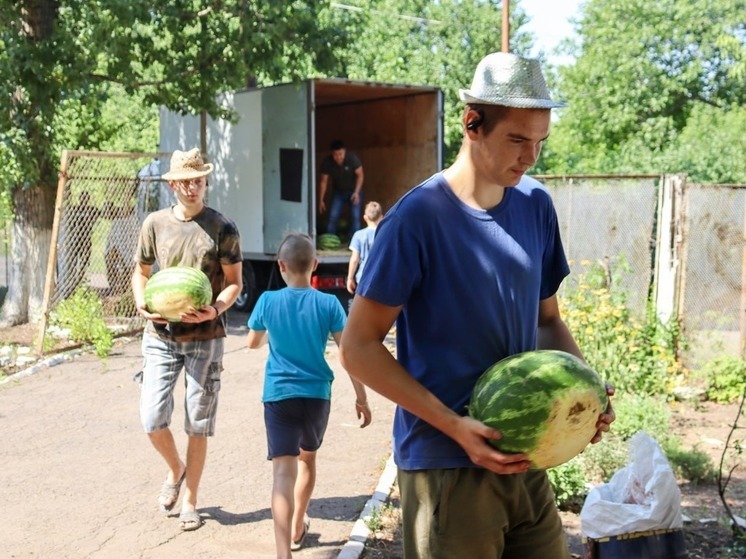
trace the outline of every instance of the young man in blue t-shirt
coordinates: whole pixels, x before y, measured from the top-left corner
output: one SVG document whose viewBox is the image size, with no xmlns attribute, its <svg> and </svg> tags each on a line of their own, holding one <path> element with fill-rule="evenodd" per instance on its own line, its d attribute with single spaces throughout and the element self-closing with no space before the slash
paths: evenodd
<svg viewBox="0 0 746 559">
<path fill-rule="evenodd" d="M 311 287 L 311 276 L 317 265 L 315 247 L 310 237 L 303 234 L 289 234 L 278 248 L 278 267 L 287 287 L 261 295 L 249 319 L 248 347 L 254 349 L 269 341 L 269 355 L 266 365 L 262 400 L 268 441 L 268 458 L 273 464 L 272 512 L 278 559 L 291 559 L 291 551 L 301 549 L 310 524 L 306 514 L 313 490 L 316 476 L 316 453 L 322 442 L 329 418 L 331 391 L 334 374 L 325 359 L 324 354 L 329 334 L 338 344 L 346 321 L 346 316 L 341 304 L 335 296 L 319 292 Z M 363 419 L 362 428 L 370 424 L 371 416 L 364 385 L 352 378 L 356 399 L 355 408 L 358 419 Z"/>
<path fill-rule="evenodd" d="M 557 349 L 583 357 L 560 314 L 556 292 L 569 269 L 563 250 L 555 210 L 546 188 L 524 174 L 535 164 L 550 127 L 550 109 L 562 105 L 551 100 L 538 62 L 506 53 L 492 53 L 480 61 L 470 90 L 462 90 L 464 135 L 461 149 L 453 165 L 408 192 L 389 210 L 380 225 L 342 337 L 340 359 L 350 374 L 397 403 L 394 427 L 394 457 L 399 470 L 404 548 L 406 559 L 458 558 L 569 559 L 569 552 L 545 470 L 531 470 L 525 454 L 505 455 L 487 442 L 500 437 L 499 432 L 468 416 L 466 408 L 476 381 L 487 368 L 506 356 L 537 349 Z M 599 417 L 593 442 L 597 442 L 615 418 L 611 407 Z M 396 360 L 381 342 L 396 320 L 397 354 Z"/>
</svg>

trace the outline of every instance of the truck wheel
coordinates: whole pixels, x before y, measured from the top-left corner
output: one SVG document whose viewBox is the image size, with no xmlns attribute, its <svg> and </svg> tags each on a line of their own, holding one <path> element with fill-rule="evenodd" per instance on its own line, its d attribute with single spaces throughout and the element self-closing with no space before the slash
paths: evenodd
<svg viewBox="0 0 746 559">
<path fill-rule="evenodd" d="M 249 261 L 244 260 L 242 266 L 242 272 L 243 286 L 240 294 L 232 307 L 241 312 L 250 312 L 253 308 L 257 298 L 257 285 L 254 271 Z"/>
</svg>

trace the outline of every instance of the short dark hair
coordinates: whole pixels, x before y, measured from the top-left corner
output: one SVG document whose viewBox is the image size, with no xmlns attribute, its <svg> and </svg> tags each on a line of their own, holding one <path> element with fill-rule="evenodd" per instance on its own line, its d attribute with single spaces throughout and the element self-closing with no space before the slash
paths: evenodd
<svg viewBox="0 0 746 559">
<path fill-rule="evenodd" d="M 463 116 L 465 117 L 469 110 L 474 110 L 478 112 L 480 116 L 480 126 L 485 134 L 489 134 L 499 122 L 505 119 L 510 112 L 515 110 L 524 111 L 548 111 L 551 109 L 539 108 L 515 108 L 502 105 L 488 104 L 468 103 L 464 109 Z"/>
<path fill-rule="evenodd" d="M 368 219 L 372 221 L 376 221 L 380 219 L 383 214 L 381 205 L 375 201 L 371 201 L 366 204 L 364 211 L 364 216 Z"/>
<path fill-rule="evenodd" d="M 316 255 L 315 247 L 311 237 L 306 234 L 300 233 L 290 233 L 284 239 L 278 248 L 277 259 L 285 262 L 289 270 L 294 273 L 301 273 L 306 272 L 312 268 Z"/>
<path fill-rule="evenodd" d="M 339 139 L 336 139 L 331 142 L 330 147 L 331 151 L 337 151 L 345 148 L 345 145 L 343 141 Z"/>
</svg>

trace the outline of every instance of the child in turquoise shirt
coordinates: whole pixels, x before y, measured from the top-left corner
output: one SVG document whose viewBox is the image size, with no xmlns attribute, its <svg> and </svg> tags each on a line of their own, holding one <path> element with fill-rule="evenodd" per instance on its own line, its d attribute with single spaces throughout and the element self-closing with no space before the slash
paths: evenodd
<svg viewBox="0 0 746 559">
<path fill-rule="evenodd" d="M 319 292 L 311 287 L 311 276 L 317 265 L 315 247 L 310 237 L 303 234 L 289 234 L 278 248 L 278 267 L 287 287 L 261 295 L 249 319 L 248 347 L 254 349 L 269 341 L 269 355 L 266 365 L 263 393 L 264 413 L 268 444 L 268 458 L 273 464 L 272 511 L 278 559 L 289 559 L 292 551 L 300 549 L 309 528 L 309 520 L 306 514 L 316 479 L 316 453 L 322 442 L 329 418 L 331 387 L 334 375 L 324 356 L 327 341 L 330 333 L 338 345 L 347 317 L 336 296 Z M 356 396 L 356 416 L 363 421 L 361 428 L 370 424 L 371 416 L 364 386 L 351 377 Z"/>
</svg>

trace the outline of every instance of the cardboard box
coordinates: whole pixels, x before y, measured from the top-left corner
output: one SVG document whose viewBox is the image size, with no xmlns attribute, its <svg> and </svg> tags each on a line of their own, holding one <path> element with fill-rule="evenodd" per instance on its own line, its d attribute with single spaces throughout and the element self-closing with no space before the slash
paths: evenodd
<svg viewBox="0 0 746 559">
<path fill-rule="evenodd" d="M 687 559 L 683 529 L 664 529 L 630 533 L 597 539 L 583 537 L 585 559 Z"/>
</svg>

